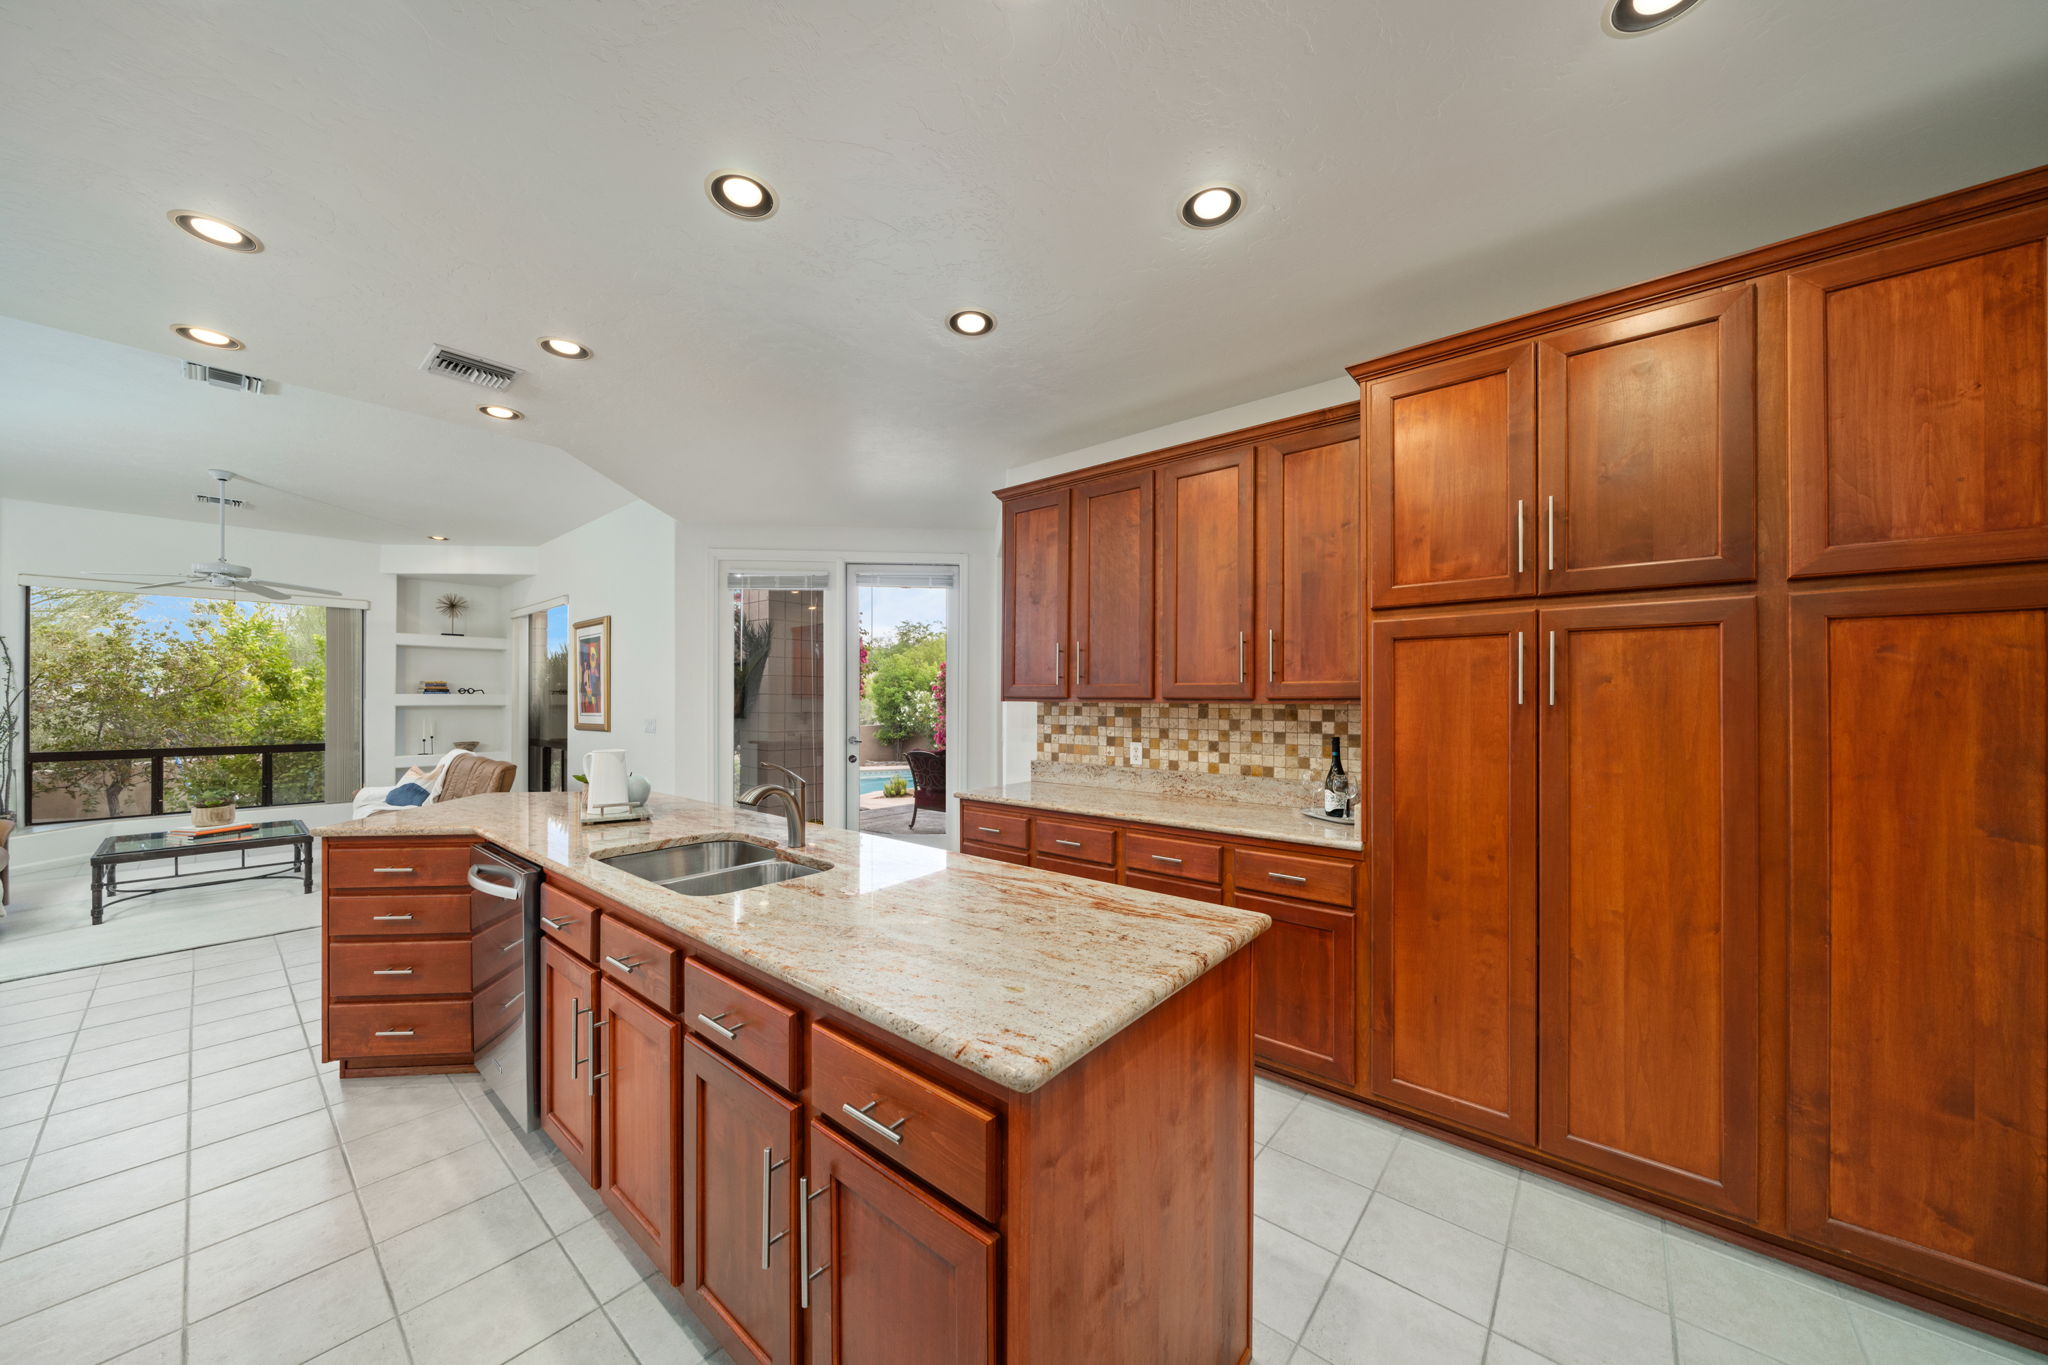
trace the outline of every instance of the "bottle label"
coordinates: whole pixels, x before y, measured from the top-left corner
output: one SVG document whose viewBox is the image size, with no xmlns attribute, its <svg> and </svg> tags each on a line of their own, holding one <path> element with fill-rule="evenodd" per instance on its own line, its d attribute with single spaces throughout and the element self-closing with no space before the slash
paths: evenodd
<svg viewBox="0 0 2048 1365">
<path fill-rule="evenodd" d="M 1338 814 L 1345 808 L 1346 803 L 1342 795 L 1337 792 L 1326 789 L 1323 794 L 1323 806 L 1326 814 Z"/>
</svg>

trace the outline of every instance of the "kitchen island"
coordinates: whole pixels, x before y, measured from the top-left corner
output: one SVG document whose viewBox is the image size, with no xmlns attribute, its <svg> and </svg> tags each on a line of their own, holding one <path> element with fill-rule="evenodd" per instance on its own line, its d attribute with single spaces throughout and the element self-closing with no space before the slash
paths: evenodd
<svg viewBox="0 0 2048 1365">
<path fill-rule="evenodd" d="M 777 855 L 815 870 L 795 879 L 723 895 L 687 896 L 621 869 L 620 857 L 723 838 L 774 849 L 784 826 L 752 812 L 657 796 L 644 823 L 582 826 L 570 795 L 514 793 L 476 797 L 324 828 L 325 1052 L 350 1075 L 460 1069 L 505 1017 L 526 1014 L 539 1034 L 542 1128 L 740 1360 L 834 1362 L 1242 1362 L 1249 1354 L 1252 978 L 1247 946 L 1269 923 L 1262 915 L 814 826 L 807 847 Z M 473 919 L 467 869 L 479 843 L 540 868 L 539 989 L 530 1001 L 490 967 L 516 941 L 482 896 Z"/>
</svg>

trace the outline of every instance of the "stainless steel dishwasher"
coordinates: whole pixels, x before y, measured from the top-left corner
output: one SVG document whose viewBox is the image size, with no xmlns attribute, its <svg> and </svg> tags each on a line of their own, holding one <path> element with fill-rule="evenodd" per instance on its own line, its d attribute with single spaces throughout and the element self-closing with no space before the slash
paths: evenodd
<svg viewBox="0 0 2048 1365">
<path fill-rule="evenodd" d="M 467 879 L 471 892 L 472 980 L 473 1018 L 473 1053 L 477 1071 L 507 1117 L 524 1132 L 538 1129 L 539 1121 L 539 868 L 489 846 L 473 845 Z"/>
</svg>

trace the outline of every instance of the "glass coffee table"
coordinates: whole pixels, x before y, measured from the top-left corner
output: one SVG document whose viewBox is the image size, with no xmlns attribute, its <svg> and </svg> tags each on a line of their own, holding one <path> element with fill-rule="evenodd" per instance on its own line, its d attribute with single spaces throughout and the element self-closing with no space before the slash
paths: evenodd
<svg viewBox="0 0 2048 1365">
<path fill-rule="evenodd" d="M 90 860 L 92 885 L 91 923 L 100 924 L 105 906 L 162 892 L 251 880 L 293 877 L 301 878 L 305 895 L 313 892 L 312 836 L 300 820 L 262 821 L 247 830 L 211 836 L 176 836 L 164 831 L 119 835 L 104 839 Z M 187 873 L 180 866 L 181 859 L 227 852 L 239 854 L 239 866 L 205 868 Z M 172 872 L 118 880 L 122 865 L 170 860 Z M 291 861 L 279 859 L 250 863 L 248 854 L 255 850 L 290 847 Z"/>
</svg>

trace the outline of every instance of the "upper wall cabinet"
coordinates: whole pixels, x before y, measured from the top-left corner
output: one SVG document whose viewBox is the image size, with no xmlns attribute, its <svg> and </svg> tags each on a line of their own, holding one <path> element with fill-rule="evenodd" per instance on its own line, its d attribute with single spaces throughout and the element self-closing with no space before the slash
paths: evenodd
<svg viewBox="0 0 2048 1365">
<path fill-rule="evenodd" d="M 1787 275 L 1789 570 L 1795 575 L 1858 573 L 2048 557 L 2048 249 L 2048 209 L 2036 207 L 1800 269 Z"/>
<path fill-rule="evenodd" d="M 1160 696 L 1171 699 L 1233 699 L 1254 697 L 1257 686 L 1250 656 L 1254 626 L 1254 451 L 1241 448 L 1177 461 L 1159 470 L 1162 588 L 1159 618 L 1161 655 Z"/>
<path fill-rule="evenodd" d="M 1003 538 L 1004 656 L 1003 696 L 1010 699 L 1061 698 L 1067 695 L 1069 495 L 1065 488 L 1009 500 L 1004 506 Z"/>
<path fill-rule="evenodd" d="M 1332 442 L 1325 430 L 1262 446 L 1258 450 L 1259 544 L 1259 667 L 1261 696 L 1275 701 L 1358 695 L 1360 685 L 1362 576 L 1360 571 L 1358 442 L 1354 439 Z"/>
<path fill-rule="evenodd" d="M 1528 508 L 1535 495 L 1535 366 L 1533 346 L 1522 344 L 1423 367 L 1367 384 L 1362 400 L 1370 495 L 1369 556 L 1373 605 L 1383 607 L 1519 596 L 1535 590 L 1528 555 Z"/>
<path fill-rule="evenodd" d="M 1539 592 L 1591 592 L 1744 580 L 1755 574 L 1754 289 L 1745 286 L 1545 337 L 1538 342 L 1538 480 L 1540 523 Z"/>
<path fill-rule="evenodd" d="M 1101 478 L 1080 485 L 1072 491 L 1072 539 L 1073 679 L 1071 695 L 1077 698 L 1147 699 L 1155 694 L 1154 477 L 1150 470 Z"/>
</svg>

